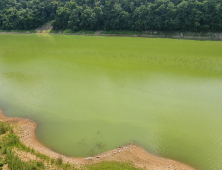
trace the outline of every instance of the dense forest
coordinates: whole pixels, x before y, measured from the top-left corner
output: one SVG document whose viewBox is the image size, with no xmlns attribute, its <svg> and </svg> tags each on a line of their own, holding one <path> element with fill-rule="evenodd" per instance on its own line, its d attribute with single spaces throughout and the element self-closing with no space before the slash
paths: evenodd
<svg viewBox="0 0 222 170">
<path fill-rule="evenodd" d="M 177 31 L 222 31 L 222 0 L 206 0 L 202 1 L 192 0 L 72 0 L 68 1 L 62 0 L 0 0 L 0 29 L 5 30 L 29 30 L 34 29 L 42 25 L 46 22 L 52 20 L 53 29 L 60 30 L 70 29 L 74 31 L 83 30 L 133 30 L 137 31 L 152 30 Z"/>
</svg>

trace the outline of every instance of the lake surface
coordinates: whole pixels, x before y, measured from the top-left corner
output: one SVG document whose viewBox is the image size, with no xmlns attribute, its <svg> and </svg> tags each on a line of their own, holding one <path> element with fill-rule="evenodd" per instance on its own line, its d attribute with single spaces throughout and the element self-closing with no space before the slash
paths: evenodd
<svg viewBox="0 0 222 170">
<path fill-rule="evenodd" d="M 177 160 L 203 170 L 219 170 L 222 166 L 222 41 L 202 41 L 121 37 L 68 36 L 64 35 L 0 35 L 0 105 L 6 116 L 12 116 L 29 118 L 37 122 L 37 137 L 40 142 L 54 150 L 68 156 L 84 157 L 94 155 L 130 143 L 138 144 L 151 153 L 157 155 Z"/>
</svg>

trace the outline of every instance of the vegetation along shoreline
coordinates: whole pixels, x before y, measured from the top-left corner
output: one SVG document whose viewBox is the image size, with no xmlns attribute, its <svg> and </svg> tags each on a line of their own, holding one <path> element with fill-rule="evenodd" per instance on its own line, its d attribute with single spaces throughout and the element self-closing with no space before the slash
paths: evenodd
<svg viewBox="0 0 222 170">
<path fill-rule="evenodd" d="M 146 31 L 142 32 L 128 31 L 87 31 L 83 30 L 78 32 L 73 32 L 69 30 L 62 31 L 46 30 L 37 31 L 31 30 L 25 31 L 27 30 L 18 30 L 20 31 L 14 30 L 9 31 L 1 30 L 0 29 L 0 34 L 40 34 L 59 35 L 75 35 L 94 36 L 112 36 L 131 37 L 135 37 L 154 38 L 165 38 L 180 39 L 199 40 L 212 40 L 221 41 L 222 39 L 222 33 L 210 33 L 212 32 L 205 33 L 185 32 L 173 32 L 155 31 Z"/>
<path fill-rule="evenodd" d="M 4 116 L 2 111 L 0 108 L 0 123 L 8 123 L 15 127 L 13 131 L 19 137 L 21 142 L 20 147 L 16 148 L 14 146 L 13 150 L 18 157 L 22 160 L 26 161 L 32 157 L 36 160 L 40 159 L 47 160 L 51 160 L 51 164 L 50 166 L 46 163 L 42 166 L 47 167 L 51 170 L 52 162 L 56 161 L 58 166 L 60 159 L 64 166 L 59 168 L 66 169 L 71 169 L 71 167 L 76 167 L 74 168 L 80 169 L 87 166 L 105 162 L 131 162 L 134 167 L 142 169 L 165 170 L 165 169 L 172 170 L 194 170 L 194 168 L 182 163 L 173 160 L 155 156 L 150 154 L 138 145 L 131 144 L 124 146 L 118 148 L 92 157 L 83 158 L 67 157 L 61 154 L 55 152 L 51 150 L 39 142 L 36 137 L 35 133 L 36 127 L 36 123 L 31 120 L 22 118 L 12 117 L 8 117 Z"/>
</svg>

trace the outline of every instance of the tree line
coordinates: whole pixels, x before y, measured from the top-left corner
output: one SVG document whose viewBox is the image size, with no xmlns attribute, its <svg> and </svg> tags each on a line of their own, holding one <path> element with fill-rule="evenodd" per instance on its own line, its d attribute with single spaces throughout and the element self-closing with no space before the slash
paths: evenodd
<svg viewBox="0 0 222 170">
<path fill-rule="evenodd" d="M 74 31 L 83 30 L 132 30 L 137 31 L 152 30 L 175 31 L 222 31 L 222 0 L 161 0 L 72 0 L 68 1 L 62 0 L 0 0 L 0 29 L 7 30 L 29 30 L 34 29 L 42 25 L 47 21 L 52 20 L 52 25 L 55 30 L 61 30 L 70 29 Z"/>
</svg>

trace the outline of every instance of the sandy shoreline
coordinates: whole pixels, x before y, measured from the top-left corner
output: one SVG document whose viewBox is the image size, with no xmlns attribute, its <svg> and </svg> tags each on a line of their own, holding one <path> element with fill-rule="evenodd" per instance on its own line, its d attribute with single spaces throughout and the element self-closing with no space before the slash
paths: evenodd
<svg viewBox="0 0 222 170">
<path fill-rule="evenodd" d="M 30 147 L 34 149 L 38 152 L 42 154 L 46 155 L 52 158 L 62 157 L 63 161 L 66 162 L 77 165 L 86 165 L 99 162 L 106 161 L 130 161 L 137 167 L 156 170 L 194 170 L 194 168 L 182 163 L 173 160 L 155 156 L 150 154 L 138 145 L 128 145 L 120 147 L 116 149 L 105 152 L 99 155 L 93 157 L 83 158 L 67 157 L 61 154 L 55 152 L 51 150 L 39 142 L 36 137 L 35 133 L 36 127 L 36 123 L 31 120 L 27 119 L 20 118 L 14 117 L 8 117 L 4 116 L 2 111 L 0 108 L 0 121 L 9 123 L 13 124 L 16 128 L 15 129 L 15 133 L 19 136 L 21 141 L 25 146 Z"/>
</svg>

